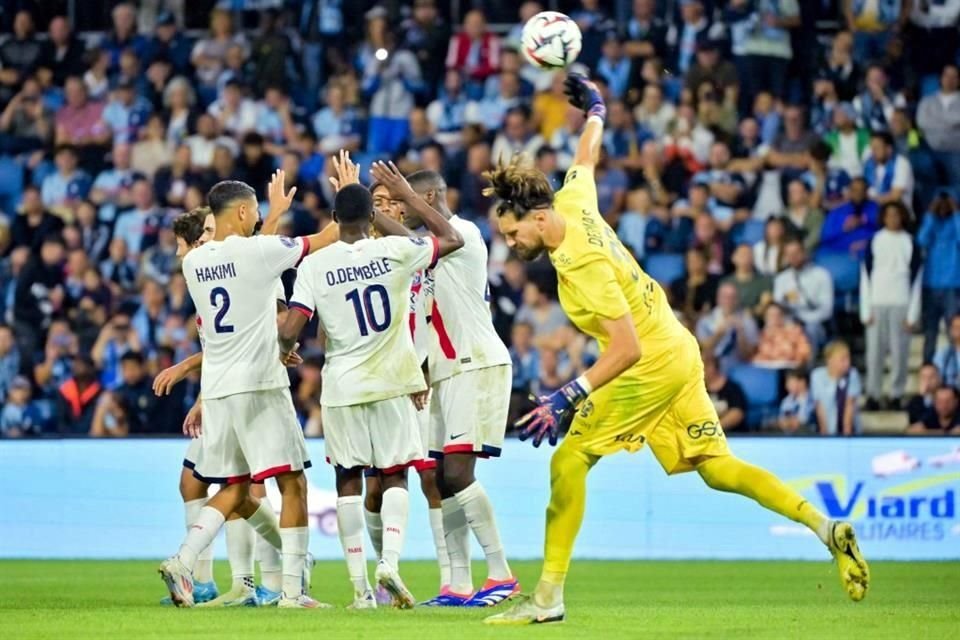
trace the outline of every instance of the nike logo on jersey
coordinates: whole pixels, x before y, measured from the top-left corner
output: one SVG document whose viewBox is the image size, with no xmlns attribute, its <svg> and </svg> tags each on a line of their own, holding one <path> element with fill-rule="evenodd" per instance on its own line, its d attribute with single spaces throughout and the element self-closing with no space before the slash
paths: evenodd
<svg viewBox="0 0 960 640">
<path fill-rule="evenodd" d="M 463 432 L 459 434 L 453 434 L 450 436 L 450 440 L 454 440 L 458 439 L 463 436 L 468 432 Z"/>
</svg>

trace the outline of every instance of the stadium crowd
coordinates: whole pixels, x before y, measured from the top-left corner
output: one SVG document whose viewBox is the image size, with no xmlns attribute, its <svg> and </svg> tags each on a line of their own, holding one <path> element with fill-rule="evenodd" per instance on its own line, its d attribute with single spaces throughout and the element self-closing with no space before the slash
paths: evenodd
<svg viewBox="0 0 960 640">
<path fill-rule="evenodd" d="M 160 399 L 150 389 L 153 375 L 199 349 L 192 306 L 175 254 L 172 216 L 203 204 L 205 191 L 220 179 L 239 179 L 264 192 L 273 169 L 282 167 L 298 195 L 280 230 L 290 236 L 312 233 L 331 221 L 330 153 L 346 147 L 364 167 L 377 158 L 392 158 L 404 172 L 426 167 L 444 173 L 454 211 L 480 225 L 490 246 L 490 299 L 496 327 L 514 357 L 514 416 L 525 409 L 528 394 L 551 392 L 586 369 L 597 348 L 572 327 L 555 299 L 555 275 L 546 259 L 528 266 L 510 256 L 491 215 L 481 173 L 499 158 L 523 151 L 560 187 L 583 121 L 563 96 L 563 73 L 533 68 L 520 55 L 520 25 L 543 8 L 560 8 L 577 20 L 584 37 L 578 63 L 601 86 L 609 105 L 604 155 L 596 176 L 600 210 L 636 258 L 667 289 L 674 308 L 702 344 L 709 389 L 727 432 L 766 431 L 832 435 L 861 433 L 861 410 L 907 411 L 908 434 L 960 433 L 960 78 L 958 72 L 960 0 L 637 0 L 525 3 L 475 2 L 459 24 L 450 24 L 447 3 L 425 0 L 383 2 L 328 0 L 192 3 L 147 0 L 114 4 L 101 31 L 77 35 L 66 18 L 39 11 L 31 2 L 10 16 L 0 51 L 0 428 L 1 436 L 175 434 L 199 389 L 195 377 Z M 306 364 L 291 374 L 295 401 L 307 435 L 320 435 L 321 343 L 308 339 L 301 350 Z M 923 362 L 914 396 L 907 396 L 911 336 L 923 334 Z M 485 19 L 506 13 L 513 24 L 494 31 Z M 201 29 L 185 29 L 199 8 L 210 12 Z"/>
</svg>

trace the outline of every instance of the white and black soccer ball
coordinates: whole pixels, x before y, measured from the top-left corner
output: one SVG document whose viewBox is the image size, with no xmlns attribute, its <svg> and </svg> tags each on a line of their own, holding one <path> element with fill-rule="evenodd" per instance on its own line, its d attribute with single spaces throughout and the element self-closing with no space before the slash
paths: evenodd
<svg viewBox="0 0 960 640">
<path fill-rule="evenodd" d="M 523 55 L 532 65 L 546 69 L 558 69 L 567 67 L 575 61 L 582 48 L 582 35 L 576 22 L 563 13 L 552 11 L 543 11 L 530 18 L 522 29 L 521 46 Z"/>
</svg>

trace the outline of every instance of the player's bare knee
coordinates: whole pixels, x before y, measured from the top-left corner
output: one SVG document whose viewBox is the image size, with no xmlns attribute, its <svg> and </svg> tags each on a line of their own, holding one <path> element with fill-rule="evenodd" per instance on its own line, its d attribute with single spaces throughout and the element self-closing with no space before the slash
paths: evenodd
<svg viewBox="0 0 960 640">
<path fill-rule="evenodd" d="M 384 473 L 381 477 L 381 481 L 384 493 L 387 489 L 398 488 L 407 489 L 407 470 L 404 468 L 389 474 Z"/>
<path fill-rule="evenodd" d="M 366 477 L 366 483 L 364 505 L 365 509 L 372 513 L 379 513 L 382 506 L 382 493 L 383 489 L 379 477 Z"/>
<path fill-rule="evenodd" d="M 179 487 L 180 494 L 184 502 L 208 498 L 209 485 L 201 481 L 193 475 L 192 470 L 184 468 L 180 476 Z"/>
<path fill-rule="evenodd" d="M 443 462 L 443 481 L 447 489 L 454 494 L 461 492 L 475 482 L 474 468 L 475 464 L 475 457 L 471 455 L 457 454 L 452 454 L 444 457 Z"/>
<path fill-rule="evenodd" d="M 420 482 L 421 490 L 428 503 L 430 508 L 439 508 L 442 499 L 437 480 L 437 472 L 433 469 L 425 469 L 420 472 Z"/>
<path fill-rule="evenodd" d="M 306 499 L 307 489 L 305 474 L 301 471 L 283 473 L 276 476 L 276 479 L 280 492 L 284 499 L 290 499 L 299 498 Z"/>
<path fill-rule="evenodd" d="M 363 493 L 363 470 L 360 466 L 355 468 L 347 469 L 336 469 L 336 483 L 337 493 L 339 497 L 358 496 Z"/>
</svg>

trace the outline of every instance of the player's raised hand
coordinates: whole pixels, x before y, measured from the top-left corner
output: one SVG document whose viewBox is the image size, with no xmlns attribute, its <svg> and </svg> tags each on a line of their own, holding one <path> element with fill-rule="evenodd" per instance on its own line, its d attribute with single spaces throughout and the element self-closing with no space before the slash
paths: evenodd
<svg viewBox="0 0 960 640">
<path fill-rule="evenodd" d="M 370 172 L 373 179 L 387 187 L 392 197 L 398 200 L 406 200 L 417 195 L 416 194 L 409 183 L 393 162 L 386 163 L 381 161 L 377 161 L 372 164 Z"/>
<path fill-rule="evenodd" d="M 337 175 L 329 177 L 332 186 L 336 192 L 350 184 L 360 184 L 360 168 L 359 164 L 353 162 L 350 157 L 349 150 L 341 149 L 337 155 L 331 157 L 331 161 L 335 170 Z"/>
<path fill-rule="evenodd" d="M 202 433 L 202 405 L 199 399 L 189 411 L 183 422 L 183 433 L 192 438 L 200 437 Z"/>
<path fill-rule="evenodd" d="M 564 83 L 564 91 L 571 105 L 580 110 L 588 117 L 596 115 L 605 121 L 606 115 L 606 106 L 600 91 L 596 84 L 581 74 L 569 73 Z"/>
<path fill-rule="evenodd" d="M 287 192 L 285 188 L 285 171 L 281 169 L 277 169 L 274 173 L 268 186 L 268 192 L 269 210 L 271 214 L 275 212 L 281 214 L 289 210 L 292 204 L 297 188 L 293 187 Z"/>
<path fill-rule="evenodd" d="M 175 385 L 186 377 L 187 373 L 183 368 L 178 365 L 173 365 L 160 372 L 155 378 L 153 385 L 153 390 L 156 396 L 164 396 L 169 395 Z"/>
</svg>

